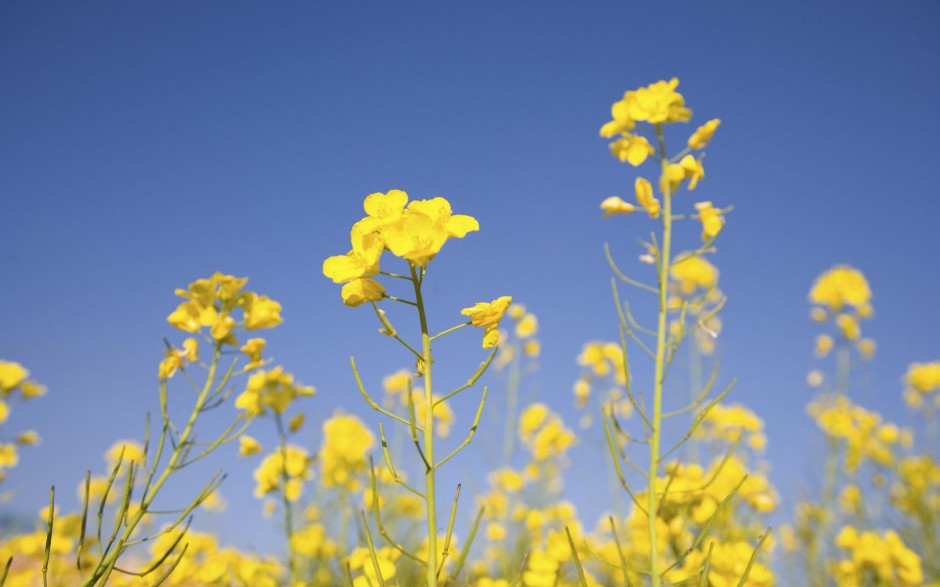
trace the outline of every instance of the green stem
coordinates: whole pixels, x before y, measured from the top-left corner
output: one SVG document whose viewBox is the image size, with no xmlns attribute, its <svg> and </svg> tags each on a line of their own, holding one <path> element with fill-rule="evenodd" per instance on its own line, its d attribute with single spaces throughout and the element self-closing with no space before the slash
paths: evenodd
<svg viewBox="0 0 940 587">
<path fill-rule="evenodd" d="M 427 324 L 426 310 L 421 290 L 423 279 L 419 280 L 415 267 L 412 263 L 410 269 L 413 282 L 420 322 L 422 343 L 422 357 L 425 385 L 424 456 L 426 463 L 425 486 L 425 495 L 427 518 L 428 537 L 427 576 L 427 587 L 437 587 L 438 582 L 437 563 L 437 540 L 436 517 L 435 484 L 435 465 L 433 448 L 434 440 L 434 403 L 432 391 L 432 372 L 431 341 Z"/>
<path fill-rule="evenodd" d="M 648 517 L 650 541 L 650 567 L 652 587 L 660 587 L 661 583 L 657 533 L 657 515 L 656 484 L 660 463 L 663 381 L 666 349 L 667 319 L 667 294 L 670 264 L 672 227 L 671 191 L 667 182 L 663 199 L 663 210 L 662 215 L 663 231 L 658 270 L 658 294 L 659 300 L 653 398 L 653 411 L 651 421 L 650 452 L 650 464 L 648 474 Z M 661 126 L 656 125 L 661 158 L 661 174 L 665 176 L 668 163 Z"/>
<path fill-rule="evenodd" d="M 518 403 L 519 384 L 521 377 L 520 368 L 522 347 L 518 343 L 513 346 L 513 357 L 511 362 L 506 391 L 507 401 L 504 429 L 502 461 L 502 467 L 509 467 L 515 447 L 515 428 L 517 423 L 515 415 Z"/>
<path fill-rule="evenodd" d="M 141 498 L 140 506 L 134 515 L 126 521 L 124 530 L 115 548 L 105 553 L 90 576 L 81 583 L 81 587 L 89 587 L 97 584 L 101 579 L 105 584 L 131 536 L 145 515 L 149 514 L 149 507 L 163 485 L 175 470 L 188 448 L 196 420 L 201 412 L 213 387 L 221 351 L 222 343 L 216 342 L 212 361 L 209 367 L 207 378 L 185 427 L 179 437 L 177 445 L 160 476 L 151 486 L 151 490 Z"/>
<path fill-rule="evenodd" d="M 286 435 L 284 428 L 283 421 L 280 413 L 275 412 L 274 417 L 277 429 L 282 461 L 282 469 L 281 474 L 282 486 L 281 496 L 284 509 L 284 517 L 285 531 L 287 539 L 287 550 L 290 584 L 294 584 L 297 579 L 296 574 L 296 561 L 293 544 L 293 515 L 291 503 L 287 495 L 287 488 L 289 477 L 287 470 Z"/>
</svg>

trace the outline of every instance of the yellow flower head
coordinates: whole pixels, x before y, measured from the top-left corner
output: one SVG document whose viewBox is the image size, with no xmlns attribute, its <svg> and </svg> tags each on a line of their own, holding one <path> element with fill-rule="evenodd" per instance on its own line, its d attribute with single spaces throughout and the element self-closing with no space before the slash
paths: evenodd
<svg viewBox="0 0 940 587">
<path fill-rule="evenodd" d="M 699 202 L 694 205 L 698 211 L 698 215 L 703 227 L 702 240 L 707 241 L 716 237 L 722 229 L 724 225 L 724 218 L 720 210 L 713 207 L 711 202 Z"/>
<path fill-rule="evenodd" d="M 263 363 L 262 353 L 266 345 L 265 339 L 261 338 L 251 338 L 240 348 L 240 352 L 248 356 L 249 363 L 244 368 L 245 371 L 249 371 L 260 367 Z"/>
<path fill-rule="evenodd" d="M 636 198 L 638 202 L 647 212 L 651 218 L 658 218 L 661 211 L 661 206 L 659 201 L 653 194 L 652 186 L 649 181 L 639 176 L 635 181 L 635 188 Z"/>
<path fill-rule="evenodd" d="M 703 149 L 708 145 L 720 123 L 720 119 L 713 119 L 696 129 L 696 130 L 688 140 L 688 147 L 694 150 Z"/>
<path fill-rule="evenodd" d="M 669 81 L 660 81 L 645 87 L 632 91 L 628 91 L 624 94 L 624 98 L 612 107 L 613 121 L 605 125 L 601 130 L 602 136 L 611 137 L 618 133 L 622 133 L 633 128 L 635 123 L 640 121 L 652 124 L 683 122 L 690 120 L 692 113 L 685 105 L 683 96 L 675 90 L 679 83 L 678 78 L 673 78 Z"/>
<path fill-rule="evenodd" d="M 312 478 L 312 472 L 310 466 L 313 460 L 304 448 L 293 445 L 287 445 L 266 456 L 254 473 L 254 477 L 257 483 L 254 494 L 256 498 L 261 498 L 268 494 L 281 490 L 288 501 L 296 501 L 300 498 L 304 482 Z"/>
<path fill-rule="evenodd" d="M 260 453 L 263 449 L 261 444 L 253 437 L 246 435 L 239 436 L 239 452 L 240 456 L 247 457 Z"/>
<path fill-rule="evenodd" d="M 603 217 L 606 218 L 616 214 L 629 214 L 635 211 L 635 206 L 625 201 L 618 196 L 611 196 L 602 201 L 600 206 L 604 213 Z"/>
<path fill-rule="evenodd" d="M 462 309 L 460 314 L 470 316 L 470 321 L 473 326 L 485 328 L 484 335 L 483 348 L 493 348 L 497 343 L 499 338 L 498 325 L 500 321 L 512 302 L 511 296 L 502 296 L 491 302 L 480 302 L 471 307 Z"/>
<path fill-rule="evenodd" d="M 232 332 L 238 324 L 231 314 L 238 308 L 243 310 L 245 328 L 249 330 L 274 327 L 282 322 L 280 315 L 281 305 L 266 296 L 259 296 L 253 292 L 243 292 L 242 289 L 247 282 L 247 278 L 237 278 L 216 272 L 211 278 L 200 279 L 190 284 L 186 290 L 177 289 L 175 294 L 187 300 L 178 306 L 176 310 L 168 316 L 167 321 L 178 329 L 195 334 L 205 327 L 210 327 L 210 335 L 216 340 L 226 344 L 236 344 Z"/>
<path fill-rule="evenodd" d="M 686 155 L 679 163 L 684 175 L 684 179 L 689 179 L 688 190 L 690 191 L 694 190 L 699 180 L 704 178 L 704 169 L 702 165 L 701 160 L 697 159 L 691 155 Z"/>
<path fill-rule="evenodd" d="M 385 288 L 378 282 L 370 278 L 360 278 L 349 282 L 342 287 L 341 294 L 344 304 L 351 307 L 356 307 L 368 302 L 382 301 L 386 294 Z"/>
<path fill-rule="evenodd" d="M 838 265 L 821 274 L 815 281 L 809 294 L 809 298 L 811 303 L 827 307 L 833 312 L 838 312 L 846 305 L 859 308 L 869 305 L 871 293 L 867 280 L 859 270 L 847 265 Z"/>
<path fill-rule="evenodd" d="M 0 393 L 7 395 L 13 389 L 17 387 L 26 380 L 30 372 L 21 366 L 18 362 L 0 360 Z"/>
<path fill-rule="evenodd" d="M 681 261 L 673 264 L 670 269 L 671 276 L 678 284 L 679 290 L 682 295 L 689 296 L 699 290 L 708 291 L 717 286 L 719 270 L 711 263 L 700 255 L 680 254 Z"/>
<path fill-rule="evenodd" d="M 264 414 L 268 408 L 277 413 L 284 413 L 294 399 L 300 396 L 309 396 L 315 394 L 315 388 L 295 384 L 293 375 L 285 372 L 282 367 L 276 367 L 268 371 L 258 371 L 249 378 L 246 389 L 236 399 L 235 405 L 237 409 L 245 410 L 248 416 L 256 416 Z"/>
<path fill-rule="evenodd" d="M 617 157 L 621 162 L 628 162 L 635 167 L 643 163 L 647 158 L 655 153 L 654 148 L 645 137 L 637 135 L 628 134 L 624 134 L 624 138 L 619 139 L 610 144 L 610 148 L 613 155 Z"/>
<path fill-rule="evenodd" d="M 366 471 L 367 455 L 374 444 L 374 437 L 371 431 L 355 416 L 342 414 L 338 414 L 323 423 L 323 443 L 320 450 L 320 463 L 322 483 L 325 487 L 344 487 L 352 491 L 359 489 Z"/>
<path fill-rule="evenodd" d="M 929 394 L 940 390 L 940 360 L 927 363 L 912 363 L 909 367 L 904 379 L 907 388 L 923 395 Z"/>
<path fill-rule="evenodd" d="M 465 215 L 452 215 L 450 202 L 441 197 L 436 197 L 429 200 L 412 201 L 399 219 L 394 223 L 383 228 L 381 232 L 387 247 L 392 253 L 419 266 L 425 266 L 440 250 L 446 241 L 451 238 L 463 238 L 467 233 L 479 230 L 479 224 L 475 218 Z"/>
</svg>

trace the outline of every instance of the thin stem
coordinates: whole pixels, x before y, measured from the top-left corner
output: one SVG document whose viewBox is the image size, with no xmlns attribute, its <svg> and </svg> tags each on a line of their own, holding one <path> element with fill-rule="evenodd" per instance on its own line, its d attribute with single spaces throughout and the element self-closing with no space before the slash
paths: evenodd
<svg viewBox="0 0 940 587">
<path fill-rule="evenodd" d="M 662 243 L 658 257 L 658 293 L 659 301 L 653 396 L 653 410 L 651 419 L 650 456 L 648 483 L 648 502 L 647 506 L 650 542 L 650 567 L 652 587 L 660 587 L 661 581 L 657 531 L 657 494 L 655 490 L 658 474 L 660 454 L 664 360 L 666 348 L 667 320 L 667 294 L 670 264 L 672 228 L 672 215 L 671 190 L 667 180 L 664 185 L 662 220 L 663 224 Z M 657 124 L 656 129 L 661 159 L 661 172 L 665 177 L 668 163 L 661 124 Z"/>
<path fill-rule="evenodd" d="M 424 450 L 423 457 L 426 463 L 425 482 L 425 493 L 428 535 L 427 578 L 427 587 L 438 587 L 437 561 L 437 534 L 435 488 L 434 433 L 434 401 L 432 391 L 432 366 L 431 343 L 427 322 L 426 310 L 421 290 L 424 274 L 423 268 L 420 280 L 414 264 L 409 264 L 418 309 L 422 342 L 422 358 L 425 386 Z"/>
<path fill-rule="evenodd" d="M 293 515 L 291 503 L 287 495 L 287 490 L 289 479 L 289 475 L 287 469 L 287 440 L 282 418 L 281 413 L 275 412 L 274 417 L 277 429 L 280 450 L 282 462 L 281 474 L 282 490 L 280 495 L 284 509 L 284 524 L 287 541 L 287 551 L 289 575 L 291 584 L 296 581 L 296 559 L 294 551 L 293 538 L 294 533 L 293 526 Z"/>
<path fill-rule="evenodd" d="M 450 328 L 430 337 L 431 342 L 436 339 L 466 327 L 472 324 L 470 321 L 466 322 Z"/>
</svg>

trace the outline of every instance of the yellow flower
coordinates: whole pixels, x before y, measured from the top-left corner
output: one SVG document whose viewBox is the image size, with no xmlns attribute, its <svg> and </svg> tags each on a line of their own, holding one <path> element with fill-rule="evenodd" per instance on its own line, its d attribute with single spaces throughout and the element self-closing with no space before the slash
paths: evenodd
<svg viewBox="0 0 940 587">
<path fill-rule="evenodd" d="M 240 456 L 247 457 L 260 453 L 263 449 L 261 444 L 253 437 L 246 435 L 239 436 L 239 452 Z"/>
<path fill-rule="evenodd" d="M 472 307 L 461 310 L 461 314 L 469 316 L 472 325 L 485 328 L 484 334 L 483 345 L 483 349 L 495 347 L 498 342 L 499 338 L 498 324 L 509 307 L 512 300 L 511 296 L 502 296 L 488 303 L 484 302 L 479 302 Z"/>
<path fill-rule="evenodd" d="M 367 469 L 367 456 L 374 444 L 374 435 L 356 416 L 341 414 L 337 414 L 323 423 L 323 441 L 319 458 L 323 487 L 343 487 L 355 492 L 359 489 Z"/>
<path fill-rule="evenodd" d="M 705 291 L 710 290 L 717 286 L 719 272 L 715 266 L 700 255 L 692 255 L 685 253 L 680 256 L 682 260 L 672 265 L 670 271 L 672 278 L 678 282 L 680 293 L 686 296 L 690 296 L 700 289 Z"/>
<path fill-rule="evenodd" d="M 289 432 L 293 433 L 297 432 L 303 425 L 305 421 L 305 413 L 299 413 L 289 419 Z"/>
<path fill-rule="evenodd" d="M 713 119 L 696 129 L 696 130 L 688 140 L 688 147 L 691 149 L 703 149 L 708 145 L 720 123 L 720 119 Z"/>
<path fill-rule="evenodd" d="M 35 446 L 41 444 L 41 439 L 38 433 L 34 430 L 29 430 L 18 434 L 16 440 L 17 444 L 24 445 Z"/>
<path fill-rule="evenodd" d="M 631 129 L 635 121 L 643 121 L 653 124 L 687 121 L 691 118 L 691 110 L 685 107 L 684 98 L 675 89 L 679 83 L 678 78 L 672 78 L 669 82 L 660 81 L 643 88 L 626 92 L 623 99 L 612 107 L 614 121 L 605 125 L 600 131 L 603 136 L 613 136 L 618 132 Z"/>
<path fill-rule="evenodd" d="M 370 278 L 360 278 L 349 282 L 342 287 L 341 294 L 344 304 L 351 307 L 357 307 L 367 302 L 380 301 L 385 297 L 386 293 L 385 288 L 378 282 Z"/>
<path fill-rule="evenodd" d="M 816 337 L 816 344 L 814 354 L 819 358 L 823 358 L 828 355 L 833 347 L 834 342 L 831 336 L 825 334 L 821 334 Z"/>
<path fill-rule="evenodd" d="M 382 228 L 381 233 L 387 247 L 392 253 L 419 266 L 425 266 L 440 250 L 446 241 L 451 238 L 463 238 L 467 233 L 479 230 L 479 224 L 475 218 L 465 215 L 452 215 L 450 202 L 441 197 L 436 197 L 429 200 L 412 201 L 398 220 Z"/>
<path fill-rule="evenodd" d="M 618 196 L 611 196 L 602 201 L 600 206 L 604 213 L 603 217 L 606 218 L 616 214 L 629 214 L 635 211 L 635 207 Z"/>
<path fill-rule="evenodd" d="M 698 211 L 698 215 L 703 227 L 702 240 L 707 241 L 717 237 L 724 224 L 724 218 L 720 210 L 713 207 L 711 202 L 699 202 L 694 205 Z"/>
<path fill-rule="evenodd" d="M 309 467 L 313 460 L 304 448 L 293 445 L 288 445 L 268 455 L 254 472 L 254 477 L 257 483 L 254 496 L 260 498 L 279 489 L 283 491 L 285 499 L 292 502 L 300 498 L 304 481 L 308 480 L 313 477 Z"/>
<path fill-rule="evenodd" d="M 673 195 L 677 192 L 681 183 L 686 177 L 686 171 L 681 164 L 669 164 L 661 177 L 659 187 L 661 193 Z"/>
<path fill-rule="evenodd" d="M 867 280 L 861 272 L 848 265 L 838 265 L 821 274 L 815 281 L 809 294 L 809 298 L 812 303 L 827 307 L 834 312 L 839 312 L 846 304 L 860 309 L 868 304 L 871 298 L 871 292 Z"/>
<path fill-rule="evenodd" d="M 619 134 L 627 134 L 627 132 L 634 129 L 635 125 L 634 121 L 630 119 L 625 99 L 612 104 L 611 110 L 612 120 L 604 125 L 600 130 L 600 135 L 605 138 L 611 138 Z"/>
<path fill-rule="evenodd" d="M 682 169 L 684 174 L 684 178 L 690 180 L 687 189 L 690 191 L 694 190 L 699 180 L 704 178 L 704 169 L 699 159 L 697 159 L 691 155 L 686 155 L 680 162 L 679 164 Z"/>
<path fill-rule="evenodd" d="M 637 135 L 628 134 L 624 134 L 624 138 L 617 140 L 610 144 L 610 148 L 613 155 L 617 157 L 621 162 L 628 162 L 634 166 L 638 166 L 644 162 L 649 156 L 655 153 L 654 148 L 645 137 Z"/>
<path fill-rule="evenodd" d="M 11 390 L 25 381 L 30 373 L 18 363 L 9 361 L 0 360 L 0 393 L 6 394 Z"/>
<path fill-rule="evenodd" d="M 524 347 L 524 351 L 527 356 L 531 358 L 534 358 L 539 356 L 541 350 L 541 346 L 538 340 L 530 340 L 525 343 Z"/>
<path fill-rule="evenodd" d="M 905 381 L 908 387 L 921 393 L 926 394 L 935 391 L 940 390 L 940 360 L 927 363 L 911 363 L 905 376 Z"/>
<path fill-rule="evenodd" d="M 652 186 L 649 181 L 639 176 L 635 181 L 635 188 L 636 198 L 638 202 L 647 212 L 651 218 L 658 218 L 660 214 L 661 208 L 659 200 L 653 194 Z"/>
<path fill-rule="evenodd" d="M 522 339 L 529 338 L 538 332 L 538 321 L 535 315 L 531 314 L 527 314 L 516 324 L 515 333 L 516 337 Z"/>
<path fill-rule="evenodd" d="M 334 283 L 345 283 L 361 277 L 370 277 L 379 273 L 379 260 L 386 244 L 378 233 L 363 231 L 359 226 L 353 226 L 350 233 L 352 248 L 346 255 L 332 256 L 326 259 L 323 263 L 322 270 L 325 276 L 332 279 Z"/>
<path fill-rule="evenodd" d="M 284 372 L 282 367 L 277 367 L 269 371 L 259 371 L 250 377 L 247 384 L 246 390 L 237 397 L 235 403 L 236 408 L 245 410 L 248 416 L 256 416 L 264 414 L 268 407 L 277 413 L 283 413 L 295 398 L 302 396 L 309 396 L 315 393 L 315 388 L 295 384 L 293 375 Z"/>
<path fill-rule="evenodd" d="M 364 233 L 379 231 L 386 226 L 398 220 L 402 215 L 408 200 L 407 194 L 401 190 L 391 190 L 386 193 L 373 193 L 366 197 L 363 203 L 363 207 L 367 217 L 359 221 L 355 226 Z"/>
<path fill-rule="evenodd" d="M 861 330 L 857 320 L 851 315 L 842 313 L 837 315 L 835 319 L 836 325 L 846 340 L 857 340 L 861 334 Z"/>
<path fill-rule="evenodd" d="M 143 465 L 144 461 L 144 448 L 142 444 L 133 440 L 119 440 L 112 445 L 106 453 L 105 457 L 109 468 L 113 468 L 121 458 L 122 469 L 129 463 L 133 462 L 138 467 Z"/>
<path fill-rule="evenodd" d="M 266 345 L 265 339 L 261 338 L 251 338 L 240 348 L 240 352 L 247 355 L 249 361 L 244 368 L 245 371 L 249 371 L 261 366 L 263 364 L 262 353 Z"/>
<path fill-rule="evenodd" d="M 283 321 L 280 315 L 281 309 L 281 304 L 271 299 L 267 296 L 259 296 L 252 292 L 248 292 L 240 299 L 244 312 L 244 324 L 246 329 L 251 330 L 255 330 L 265 328 L 271 328 L 282 323 Z"/>
</svg>

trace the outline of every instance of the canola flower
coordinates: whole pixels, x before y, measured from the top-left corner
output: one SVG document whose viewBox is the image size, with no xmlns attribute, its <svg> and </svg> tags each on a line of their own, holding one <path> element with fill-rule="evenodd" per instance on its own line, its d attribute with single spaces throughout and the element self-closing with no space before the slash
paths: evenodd
<svg viewBox="0 0 940 587">
<path fill-rule="evenodd" d="M 361 393 L 373 409 L 408 427 L 425 470 L 423 493 L 411 488 L 393 468 L 387 452 L 386 463 L 393 478 L 404 487 L 423 497 L 427 524 L 427 542 L 424 559 L 427 587 L 436 587 L 452 540 L 454 508 L 444 539 L 439 541 L 436 505 L 436 470 L 470 444 L 480 419 L 486 394 L 484 389 L 473 425 L 465 441 L 447 456 L 439 459 L 434 450 L 435 436 L 442 435 L 437 423 L 447 418 L 436 409 L 453 396 L 471 387 L 486 369 L 498 349 L 499 323 L 511 303 L 511 296 L 501 296 L 490 302 L 481 302 L 460 311 L 470 320 L 434 335 L 430 334 L 422 287 L 430 264 L 450 239 L 461 238 L 479 229 L 479 221 L 468 215 L 453 214 L 450 202 L 441 197 L 410 201 L 405 191 L 393 190 L 386 193 L 372 193 L 362 202 L 366 216 L 354 224 L 350 232 L 351 249 L 347 254 L 328 257 L 322 267 L 324 275 L 335 282 L 344 284 L 341 294 L 344 304 L 354 307 L 370 302 L 383 327 L 380 331 L 400 343 L 414 356 L 417 375 L 423 379 L 423 402 L 415 401 L 409 378 L 406 393 L 409 406 L 407 418 L 379 406 L 365 390 L 353 360 L 353 368 Z M 446 395 L 435 394 L 432 382 L 432 341 L 470 325 L 484 329 L 482 347 L 494 350 L 464 386 Z M 421 336 L 420 350 L 405 340 L 392 325 L 385 311 L 376 305 L 386 299 L 403 303 L 417 310 Z M 374 278 L 379 276 L 411 282 L 414 301 L 389 294 L 385 286 Z M 407 263 L 407 274 L 386 272 L 380 262 L 385 250 Z M 383 530 L 379 510 L 375 508 L 376 526 L 385 543 L 401 552 L 408 552 Z M 366 536 L 374 569 L 380 567 L 367 526 Z M 423 417 L 416 416 L 416 409 L 423 413 Z M 385 446 L 384 431 L 379 429 Z M 410 553 L 412 559 L 421 559 Z"/>
<path fill-rule="evenodd" d="M 599 134 L 606 138 L 617 138 L 609 145 L 615 157 L 637 168 L 652 157 L 659 165 L 658 197 L 653 191 L 653 182 L 639 175 L 634 182 L 636 202 L 662 230 L 646 243 L 643 258 L 656 269 L 656 285 L 648 285 L 623 274 L 608 253 L 608 260 L 617 277 L 625 283 L 657 295 L 659 306 L 656 326 L 641 326 L 612 284 L 620 325 L 621 343 L 587 344 L 578 362 L 591 370 L 574 385 L 577 401 L 583 405 L 591 395 L 592 379 L 614 373 L 633 409 L 640 414 L 644 434 L 638 439 L 625 432 L 616 418 L 616 403 L 606 400 L 603 412 L 608 445 L 620 483 L 632 498 L 645 533 L 638 541 L 648 547 L 639 564 L 653 587 L 661 586 L 665 574 L 689 559 L 692 551 L 680 546 L 673 552 L 687 552 L 668 567 L 669 553 L 660 546 L 667 543 L 670 532 L 652 512 L 660 510 L 673 489 L 667 483 L 661 496 L 656 489 L 664 458 L 691 438 L 731 387 L 705 403 L 714 381 L 714 374 L 697 395 L 694 391 L 687 406 L 673 413 L 663 410 L 664 380 L 679 347 L 691 334 L 703 331 L 715 337 L 720 326 L 715 315 L 724 302 L 716 291 L 717 271 L 704 258 L 725 226 L 725 211 L 704 200 L 694 204 L 692 213 L 678 214 L 673 209 L 683 187 L 690 192 L 699 188 L 706 175 L 702 155 L 691 154 L 709 145 L 721 121 L 714 119 L 696 129 L 687 142 L 687 148 L 672 156 L 666 152 L 664 126 L 691 120 L 692 112 L 677 89 L 679 81 L 675 78 L 627 92 L 611 109 L 612 120 L 603 125 Z M 627 351 L 630 341 L 654 360 L 650 398 L 638 400 Z M 702 248 L 675 256 L 672 250 L 674 222 L 689 218 L 701 222 Z M 678 445 L 664 452 L 662 428 L 665 419 L 686 411 L 693 414 L 689 433 Z M 625 457 L 624 445 L 639 442 L 648 445 L 648 467 L 644 470 Z M 620 466 L 621 459 L 645 475 L 647 492 L 631 490 Z M 608 198 L 602 205 L 606 217 L 625 211 L 623 200 Z M 723 415 L 717 413 L 702 430 L 707 434 L 727 436 L 719 427 Z M 651 140 L 639 133 L 639 123 L 648 123 L 656 140 Z M 752 447 L 762 447 L 765 441 L 760 432 L 752 431 Z M 738 487 L 719 501 L 724 507 Z M 757 423 L 734 414 L 754 429 Z M 705 291 L 700 300 L 693 295 L 700 289 Z M 687 321 L 691 314 L 697 320 L 690 326 Z M 698 387 L 697 377 L 692 377 L 692 387 Z"/>
<path fill-rule="evenodd" d="M 30 372 L 19 363 L 12 361 L 0 360 L 0 432 L 4 432 L 2 427 L 10 418 L 12 402 L 19 400 L 28 401 L 46 394 L 46 388 L 28 377 Z M 17 434 L 12 442 L 5 441 L 4 436 L 0 436 L 0 484 L 6 479 L 9 470 L 17 466 L 20 460 L 20 447 L 38 445 L 41 441 L 38 432 L 33 430 L 29 430 Z"/>
</svg>

